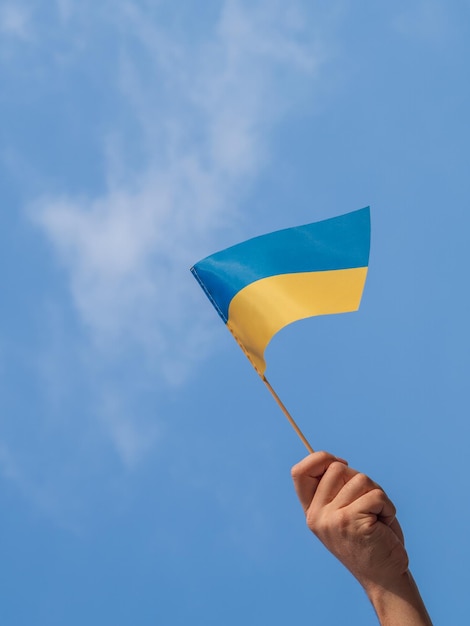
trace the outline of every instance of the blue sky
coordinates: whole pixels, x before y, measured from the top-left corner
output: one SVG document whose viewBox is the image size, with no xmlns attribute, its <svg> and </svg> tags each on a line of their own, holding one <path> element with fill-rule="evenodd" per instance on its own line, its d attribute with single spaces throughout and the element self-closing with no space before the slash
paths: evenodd
<svg viewBox="0 0 470 626">
<path fill-rule="evenodd" d="M 7 625 L 66 625 L 295 624 L 375 624 L 375 617 L 358 585 L 307 531 L 290 482 L 290 467 L 305 454 L 304 449 L 188 271 L 199 258 L 251 236 L 372 206 L 372 242 L 369 274 L 360 313 L 302 321 L 282 331 L 267 348 L 268 377 L 315 448 L 331 450 L 380 481 L 396 503 L 410 553 L 411 566 L 435 623 L 462 624 L 466 611 L 469 507 L 467 493 L 469 334 L 468 264 L 470 107 L 468 1 L 399 1 L 395 3 L 213 0 L 199 1 L 0 1 L 0 188 L 3 206 L 0 212 L 0 494 L 1 622 Z"/>
</svg>

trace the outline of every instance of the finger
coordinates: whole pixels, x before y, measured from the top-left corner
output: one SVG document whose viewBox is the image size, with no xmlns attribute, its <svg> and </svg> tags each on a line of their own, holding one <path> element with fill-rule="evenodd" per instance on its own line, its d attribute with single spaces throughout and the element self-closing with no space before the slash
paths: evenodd
<svg viewBox="0 0 470 626">
<path fill-rule="evenodd" d="M 341 490 L 339 491 L 334 499 L 334 503 L 335 507 L 340 508 L 347 506 L 355 501 L 363 495 L 374 489 L 380 488 L 380 486 L 363 473 L 357 473 L 351 477 L 349 481 L 345 483 Z"/>
<path fill-rule="evenodd" d="M 331 503 L 341 491 L 344 487 L 358 472 L 341 462 L 335 461 L 330 464 L 322 477 L 315 494 L 314 505 L 319 508 Z"/>
<path fill-rule="evenodd" d="M 375 515 L 380 521 L 388 526 L 392 525 L 396 519 L 396 509 L 394 505 L 382 489 L 376 488 L 361 496 L 348 506 L 350 511 L 353 515 L 359 515 L 363 514 L 368 515 Z"/>
<path fill-rule="evenodd" d="M 304 511 L 307 511 L 312 501 L 321 478 L 327 469 L 333 462 L 337 461 L 336 457 L 329 453 L 323 452 L 316 452 L 306 457 L 292 468 L 291 472 L 296 492 Z"/>
</svg>

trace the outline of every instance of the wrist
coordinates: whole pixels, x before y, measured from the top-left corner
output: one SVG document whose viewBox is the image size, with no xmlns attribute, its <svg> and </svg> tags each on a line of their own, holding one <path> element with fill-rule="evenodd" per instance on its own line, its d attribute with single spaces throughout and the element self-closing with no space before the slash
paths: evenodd
<svg viewBox="0 0 470 626">
<path fill-rule="evenodd" d="M 391 581 L 379 584 L 371 582 L 363 584 L 365 590 L 377 614 L 381 626 L 432 626 L 432 623 L 411 573 L 408 570 Z"/>
</svg>

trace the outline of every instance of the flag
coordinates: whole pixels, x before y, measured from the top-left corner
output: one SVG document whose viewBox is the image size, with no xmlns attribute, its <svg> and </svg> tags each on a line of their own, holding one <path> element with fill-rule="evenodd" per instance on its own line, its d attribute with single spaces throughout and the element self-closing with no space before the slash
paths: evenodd
<svg viewBox="0 0 470 626">
<path fill-rule="evenodd" d="M 264 352 L 274 335 L 287 325 L 299 320 L 314 316 L 356 311 L 359 307 L 368 269 L 370 242 L 370 208 L 366 208 L 322 221 L 274 232 L 254 238 L 209 256 L 195 264 L 191 271 L 247 356 L 263 379 L 266 367 Z"/>
</svg>

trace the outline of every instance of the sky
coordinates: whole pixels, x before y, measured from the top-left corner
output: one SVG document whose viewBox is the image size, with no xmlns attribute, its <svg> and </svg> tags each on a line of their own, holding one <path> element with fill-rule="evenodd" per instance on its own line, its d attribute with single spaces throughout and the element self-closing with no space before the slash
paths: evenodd
<svg viewBox="0 0 470 626">
<path fill-rule="evenodd" d="M 396 504 L 414 574 L 435 624 L 466 624 L 469 550 L 468 534 L 468 377 L 470 369 L 468 319 L 470 103 L 470 5 L 468 0 L 400 0 L 393 2 L 278 0 L 101 0 L 0 0 L 0 46 L 0 622 L 6 626 L 153 625 L 375 624 L 375 615 L 359 585 L 308 531 L 290 479 L 290 468 L 307 453 L 188 270 L 199 258 L 258 234 L 324 219 L 371 205 L 372 239 L 368 279 L 359 312 L 300 321 L 279 332 L 267 349 L 267 376 L 314 448 L 332 451 L 380 483 Z"/>
</svg>

